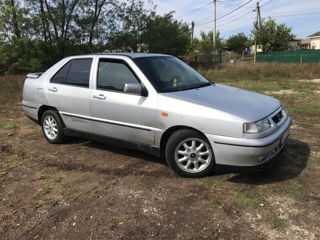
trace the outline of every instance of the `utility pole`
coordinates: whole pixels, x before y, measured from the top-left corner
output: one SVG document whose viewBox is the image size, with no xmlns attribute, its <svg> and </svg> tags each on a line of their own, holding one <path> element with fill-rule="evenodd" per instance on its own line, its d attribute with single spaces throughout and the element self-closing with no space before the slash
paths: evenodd
<svg viewBox="0 0 320 240">
<path fill-rule="evenodd" d="M 216 0 L 213 0 L 213 48 L 215 51 L 216 47 Z"/>
<path fill-rule="evenodd" d="M 194 21 L 192 21 L 191 26 L 191 45 L 193 43 L 194 33 L 194 28 L 195 24 Z"/>
<path fill-rule="evenodd" d="M 256 24 L 257 28 L 258 26 L 259 21 L 258 23 L 259 20 L 261 23 L 261 18 L 260 11 L 259 2 L 257 2 L 256 5 Z M 255 38 L 255 44 L 254 59 L 254 64 L 256 63 L 257 51 L 257 45 L 256 36 Z"/>
</svg>

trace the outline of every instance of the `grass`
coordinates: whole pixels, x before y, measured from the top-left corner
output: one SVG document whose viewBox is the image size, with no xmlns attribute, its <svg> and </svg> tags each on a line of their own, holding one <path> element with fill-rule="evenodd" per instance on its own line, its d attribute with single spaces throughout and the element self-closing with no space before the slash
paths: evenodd
<svg viewBox="0 0 320 240">
<path fill-rule="evenodd" d="M 305 113 L 309 115 L 320 115 L 320 110 L 319 103 L 313 102 L 314 103 L 304 104 L 303 104 L 299 106 L 290 106 L 290 108 L 289 109 L 291 113 L 294 113 L 301 114 Z"/>
<path fill-rule="evenodd" d="M 316 167 L 320 165 L 320 148 L 318 147 L 314 147 L 316 148 L 312 148 L 311 151 L 310 157 L 307 164 L 308 167 Z"/>
<path fill-rule="evenodd" d="M 198 183 L 205 186 L 210 189 L 215 191 L 219 191 L 225 189 L 226 185 L 226 183 L 222 181 L 211 179 L 213 178 L 205 178 L 200 180 L 199 179 Z"/>
<path fill-rule="evenodd" d="M 222 65 L 217 68 L 200 71 L 212 81 L 262 93 L 266 93 L 281 100 L 288 109 L 294 120 L 294 124 L 305 128 L 299 131 L 311 130 L 310 137 L 318 136 L 320 109 L 320 94 L 315 91 L 320 91 L 320 83 L 308 83 L 295 81 L 299 79 L 311 79 L 320 78 L 320 64 L 263 64 L 238 63 L 234 64 Z M 202 204 L 209 206 L 209 210 L 217 214 L 217 219 L 224 219 L 239 213 L 259 213 L 263 217 L 257 220 L 257 224 L 265 224 L 270 228 L 280 231 L 288 227 L 292 220 L 283 219 L 278 208 L 270 203 L 270 199 L 283 198 L 302 203 L 308 198 L 308 189 L 304 189 L 304 186 L 310 187 L 303 182 L 310 182 L 315 186 L 319 186 L 319 180 L 318 171 L 320 163 L 320 151 L 318 140 L 312 140 L 316 143 L 309 142 L 311 151 L 310 157 L 307 164 L 314 166 L 312 170 L 306 169 L 304 173 L 307 177 L 301 175 L 290 180 L 280 180 L 271 184 L 251 185 L 244 183 L 236 183 L 218 175 L 196 180 L 203 190 L 199 195 Z M 34 165 L 37 170 L 38 183 L 43 189 L 39 195 L 31 204 L 36 208 L 43 206 L 49 206 L 50 201 L 57 201 L 52 197 L 58 192 L 66 201 L 72 201 L 77 198 L 78 192 L 71 183 L 68 183 L 69 177 L 61 174 L 60 169 L 53 167 L 38 167 L 33 159 L 41 155 L 41 152 L 25 152 L 21 150 L 8 166 L 14 167 L 30 167 Z M 9 109 L 12 105 L 16 106 L 20 104 L 23 81 L 25 77 L 21 75 L 15 76 L 0 76 L 0 112 L 10 113 Z M 10 120 L 3 121 L 0 125 L 0 129 L 14 129 L 16 125 L 20 126 L 19 121 L 10 117 Z M 11 181 L 8 175 L 0 175 L 0 184 L 6 184 Z M 272 91 L 293 89 L 294 94 L 277 94 Z M 119 228 L 119 220 L 110 223 L 110 229 Z M 209 230 L 214 234 L 219 231 L 219 227 L 213 227 Z M 8 207 L 15 207 L 19 202 L 11 201 Z M 93 199 L 98 193 L 88 195 L 88 199 Z M 111 208 L 114 202 L 111 198 L 107 203 Z M 306 141 L 302 138 L 308 136 L 304 134 L 301 138 L 297 136 L 297 140 Z M 163 203 L 154 201 L 160 208 Z M 153 189 L 156 185 L 150 184 L 149 188 Z M 279 171 L 274 174 L 287 174 Z M 8 169 L 15 172 L 20 169 Z M 24 129 L 19 127 L 15 131 Z M 238 212 L 233 214 L 232 209 Z"/>
<path fill-rule="evenodd" d="M 286 185 L 280 184 L 282 185 L 278 185 L 277 188 L 276 192 L 279 194 L 293 198 L 298 199 L 302 198 L 303 194 L 303 190 L 299 187 L 296 185 L 292 185 L 284 184 Z"/>
<path fill-rule="evenodd" d="M 50 176 L 54 174 L 57 170 L 55 167 L 47 167 L 43 169 L 40 172 L 41 174 L 39 178 L 41 180 L 47 180 L 51 177 Z M 53 183 L 58 182 L 62 181 L 61 180 L 61 179 L 57 181 L 54 179 L 53 178 L 51 182 Z"/>
<path fill-rule="evenodd" d="M 284 229 L 287 225 L 286 221 L 278 216 L 276 213 L 273 213 L 268 216 L 267 221 L 271 226 L 271 227 L 275 229 L 280 230 Z"/>
<path fill-rule="evenodd" d="M 41 175 L 39 179 L 41 180 L 45 180 L 49 179 L 49 175 Z"/>
<path fill-rule="evenodd" d="M 207 70 L 200 70 L 207 78 L 213 81 L 219 82 L 223 82 L 247 80 L 267 80 L 290 79 L 288 80 L 303 79 L 309 79 L 320 78 L 320 63 L 298 64 L 288 64 L 266 63 L 259 63 L 255 65 L 251 63 L 240 62 L 233 64 L 223 64 L 215 68 Z"/>
<path fill-rule="evenodd" d="M 212 204 L 215 208 L 222 209 L 223 207 L 222 203 L 216 200 L 214 200 L 213 199 Z"/>
<path fill-rule="evenodd" d="M 12 129 L 16 127 L 16 124 L 14 123 L 8 123 L 4 125 L 3 124 L 2 129 L 8 130 Z"/>
<path fill-rule="evenodd" d="M 262 194 L 257 190 L 230 190 L 229 195 L 232 200 L 242 206 L 249 208 L 254 208 L 258 207 L 260 203 L 264 202 L 264 198 Z"/>
<path fill-rule="evenodd" d="M 0 105 L 5 104 L 16 104 L 16 103 L 21 101 L 22 97 L 22 94 L 23 84 L 26 77 L 25 75 L 6 75 L 4 76 L 0 76 L 0 87 L 1 85 L 0 92 Z"/>
<path fill-rule="evenodd" d="M 1 174 L 0 175 L 0 183 L 4 181 L 6 176 Z"/>
<path fill-rule="evenodd" d="M 254 65 L 251 63 L 236 63 L 234 64 L 222 64 L 221 66 L 207 70 L 198 70 L 210 80 L 215 82 L 233 86 L 270 95 L 281 100 L 288 109 L 290 114 L 296 114 L 300 115 L 304 114 L 312 116 L 320 116 L 320 83 L 309 83 L 298 81 L 300 79 L 315 79 L 320 78 L 320 63 L 306 64 L 281 64 L 261 63 Z M 276 92 L 282 90 L 292 90 L 295 94 L 276 94 Z"/>
</svg>

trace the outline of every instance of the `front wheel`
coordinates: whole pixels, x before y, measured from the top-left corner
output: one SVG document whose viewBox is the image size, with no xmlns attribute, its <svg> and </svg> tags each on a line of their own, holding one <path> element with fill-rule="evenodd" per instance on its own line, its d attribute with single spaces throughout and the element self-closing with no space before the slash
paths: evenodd
<svg viewBox="0 0 320 240">
<path fill-rule="evenodd" d="M 169 166 L 177 173 L 182 176 L 187 177 L 203 177 L 213 172 L 215 165 L 214 155 L 211 147 L 209 143 L 205 137 L 201 134 L 193 130 L 187 129 L 183 129 L 175 132 L 169 139 L 166 146 L 166 158 Z"/>
</svg>

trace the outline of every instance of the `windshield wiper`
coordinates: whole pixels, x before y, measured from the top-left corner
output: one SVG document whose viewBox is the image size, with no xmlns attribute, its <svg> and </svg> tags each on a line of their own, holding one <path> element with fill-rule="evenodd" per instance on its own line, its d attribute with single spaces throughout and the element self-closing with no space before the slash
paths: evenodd
<svg viewBox="0 0 320 240">
<path fill-rule="evenodd" d="M 207 82 L 200 84 L 199 87 L 204 87 L 212 85 L 214 85 L 214 83 L 212 82 Z"/>
<path fill-rule="evenodd" d="M 195 89 L 203 87 L 209 86 L 213 84 L 212 82 L 207 82 L 203 83 L 193 86 L 186 87 L 179 89 L 180 91 L 185 90 Z"/>
<path fill-rule="evenodd" d="M 187 87 L 173 88 L 168 89 L 164 92 L 172 92 L 181 91 L 195 89 L 208 86 L 215 84 L 212 82 L 206 82 L 204 83 L 198 84 L 196 85 L 186 86 Z"/>
</svg>

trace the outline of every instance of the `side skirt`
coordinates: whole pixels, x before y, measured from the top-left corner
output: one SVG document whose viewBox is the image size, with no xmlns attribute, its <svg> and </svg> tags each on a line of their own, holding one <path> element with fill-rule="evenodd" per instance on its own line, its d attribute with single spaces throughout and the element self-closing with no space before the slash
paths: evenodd
<svg viewBox="0 0 320 240">
<path fill-rule="evenodd" d="M 88 139 L 99 142 L 114 146 L 120 147 L 124 147 L 130 149 L 139 150 L 147 153 L 152 155 L 156 157 L 160 157 L 160 149 L 154 147 L 150 145 L 139 143 L 128 141 L 111 137 L 102 136 L 76 130 L 66 128 L 65 127 L 63 131 L 65 135 L 70 136 Z"/>
</svg>

